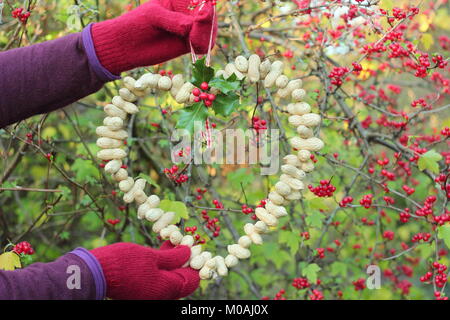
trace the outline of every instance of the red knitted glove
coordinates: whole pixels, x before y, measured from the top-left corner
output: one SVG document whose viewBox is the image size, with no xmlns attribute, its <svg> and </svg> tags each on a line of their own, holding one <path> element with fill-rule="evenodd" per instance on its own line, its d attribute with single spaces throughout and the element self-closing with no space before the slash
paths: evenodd
<svg viewBox="0 0 450 320">
<path fill-rule="evenodd" d="M 178 246 L 174 248 L 168 241 L 159 250 L 150 248 L 135 244 L 129 243 L 118 243 L 91 250 L 91 252 L 98 260 L 103 270 L 107 285 L 107 297 L 112 299 L 125 300 L 131 299 L 140 300 L 159 300 L 178 299 L 192 294 L 199 287 L 199 272 L 191 268 L 182 268 L 182 266 L 190 257 L 190 248 L 186 246 Z"/>
<path fill-rule="evenodd" d="M 110 73 L 117 74 L 138 67 L 153 65 L 161 63 L 190 52 L 189 40 L 192 44 L 197 54 L 205 54 L 208 50 L 209 38 L 212 28 L 214 33 L 213 39 L 214 41 L 217 33 L 217 19 L 213 19 L 214 8 L 210 1 L 202 7 L 198 7 L 194 10 L 189 9 L 190 0 L 152 0 L 131 11 L 113 19 L 94 24 L 92 28 L 92 36 L 96 52 L 100 62 Z"/>
</svg>

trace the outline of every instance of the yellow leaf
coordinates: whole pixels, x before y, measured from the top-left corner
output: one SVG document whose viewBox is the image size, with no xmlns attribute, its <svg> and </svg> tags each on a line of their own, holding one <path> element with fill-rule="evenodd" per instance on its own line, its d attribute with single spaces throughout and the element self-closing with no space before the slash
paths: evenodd
<svg viewBox="0 0 450 320">
<path fill-rule="evenodd" d="M 448 23 L 449 15 L 446 8 L 442 8 L 438 10 L 436 16 L 434 20 L 434 24 L 441 28 L 445 30 L 450 30 L 450 24 Z"/>
<path fill-rule="evenodd" d="M 420 14 L 418 17 L 419 27 L 419 31 L 422 32 L 426 32 L 429 28 L 429 26 L 432 22 L 432 18 L 424 14 Z"/>
<path fill-rule="evenodd" d="M 426 50 L 429 50 L 434 41 L 432 35 L 428 33 L 424 33 L 421 38 L 421 42 Z"/>
<path fill-rule="evenodd" d="M 392 0 L 383 0 L 381 4 L 381 8 L 385 9 L 386 10 L 392 10 L 394 6 Z"/>
<path fill-rule="evenodd" d="M 14 270 L 21 267 L 20 257 L 14 252 L 10 251 L 11 252 L 6 252 L 0 255 L 0 270 L 10 270 L 8 271 Z"/>
</svg>

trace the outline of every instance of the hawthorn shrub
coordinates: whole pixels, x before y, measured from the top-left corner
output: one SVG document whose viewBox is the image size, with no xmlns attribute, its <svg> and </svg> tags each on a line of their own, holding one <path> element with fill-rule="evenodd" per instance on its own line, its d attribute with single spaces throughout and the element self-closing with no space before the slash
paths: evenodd
<svg viewBox="0 0 450 320">
<path fill-rule="evenodd" d="M 252 256 L 227 277 L 205 282 L 190 299 L 446 299 L 450 240 L 450 177 L 450 118 L 448 53 L 450 49 L 448 1 L 339 0 L 257 1 L 224 1 L 218 1 L 219 34 L 211 65 L 217 70 L 238 56 L 254 53 L 283 61 L 291 78 L 301 78 L 308 94 L 305 101 L 321 114 L 323 119 L 319 129 L 325 148 L 311 156 L 317 170 L 308 177 L 308 186 L 303 191 L 303 199 L 289 206 L 289 216 L 282 218 L 278 229 L 265 237 L 264 245 L 252 247 Z M 155 247 L 161 244 L 147 223 L 137 220 L 135 207 L 125 205 L 115 184 L 100 169 L 105 165 L 96 159 L 95 128 L 102 120 L 102 109 L 119 89 L 120 82 L 107 84 L 101 91 L 62 110 L 29 119 L 0 131 L 0 238 L 2 245 L 21 254 L 25 263 L 52 260 L 78 246 L 91 248 L 120 241 L 130 241 Z M 263 202 L 278 176 L 261 176 L 256 165 L 201 165 L 172 163 L 170 138 L 173 130 L 199 115 L 180 110 L 181 106 L 167 96 L 150 96 L 144 100 L 141 113 L 132 120 L 129 130 L 132 135 L 127 141 L 131 159 L 126 165 L 133 176 L 142 175 L 152 186 L 152 192 L 164 197 L 176 211 L 181 226 L 211 252 L 222 251 L 235 239 L 244 224 L 254 219 L 254 209 Z M 4 50 L 52 39 L 79 30 L 88 23 L 113 17 L 138 5 L 140 1 L 24 1 L 7 0 L 4 4 L 0 34 L 0 47 Z M 283 106 L 273 101 L 269 92 L 229 81 L 238 90 L 221 102 L 227 109 L 226 115 L 201 113 L 210 126 L 219 129 L 232 128 L 281 129 L 281 157 L 290 152 L 285 137 L 292 135 Z M 164 74 L 191 73 L 190 57 L 186 55 L 165 64 L 130 72 L 135 78 L 148 71 Z M 371 265 L 379 266 L 381 273 L 381 289 L 367 289 L 367 268 Z M 191 150 L 178 150 L 180 155 Z"/>
</svg>

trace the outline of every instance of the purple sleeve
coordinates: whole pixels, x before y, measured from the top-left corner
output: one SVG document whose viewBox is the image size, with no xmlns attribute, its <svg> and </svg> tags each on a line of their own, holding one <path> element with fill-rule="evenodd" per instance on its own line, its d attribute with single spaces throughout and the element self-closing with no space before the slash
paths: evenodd
<svg viewBox="0 0 450 320">
<path fill-rule="evenodd" d="M 104 299 L 106 292 L 106 282 L 100 264 L 90 252 L 82 248 L 79 248 L 71 252 L 50 263 L 35 263 L 23 269 L 19 269 L 14 271 L 0 271 L 0 300 L 73 300 L 96 299 Z"/>
<path fill-rule="evenodd" d="M 91 36 L 91 24 L 80 33 L 71 34 L 58 39 L 37 44 L 31 46 L 14 49 L 0 53 L 0 128 L 37 114 L 46 113 L 65 106 L 99 90 L 107 82 L 121 78 L 112 74 L 101 65 L 96 55 Z"/>
</svg>

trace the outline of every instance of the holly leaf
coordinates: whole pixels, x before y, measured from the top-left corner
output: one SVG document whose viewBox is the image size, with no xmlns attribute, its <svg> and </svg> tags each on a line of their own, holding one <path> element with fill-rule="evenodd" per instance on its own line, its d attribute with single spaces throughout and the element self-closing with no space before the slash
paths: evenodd
<svg viewBox="0 0 450 320">
<path fill-rule="evenodd" d="M 418 166 L 421 171 L 423 171 L 427 169 L 434 173 L 439 173 L 439 166 L 438 161 L 442 160 L 442 155 L 433 150 L 430 150 L 424 154 L 419 158 L 418 162 Z"/>
<path fill-rule="evenodd" d="M 160 203 L 160 208 L 166 212 L 175 212 L 175 217 L 172 223 L 175 224 L 180 222 L 181 218 L 185 219 L 189 219 L 189 214 L 188 210 L 186 206 L 183 202 L 164 199 Z"/>
<path fill-rule="evenodd" d="M 193 66 L 193 76 L 191 81 L 195 86 L 200 87 L 201 83 L 206 81 L 208 84 L 213 77 L 214 75 L 214 69 L 205 65 L 207 64 L 205 63 L 206 59 L 204 56 L 203 58 L 196 61 Z"/>
<path fill-rule="evenodd" d="M 445 243 L 448 248 L 450 249 L 450 225 L 446 224 L 448 225 L 439 226 L 438 229 L 438 238 L 444 240 Z"/>
<path fill-rule="evenodd" d="M 216 114 L 218 114 L 226 117 L 236 110 L 239 105 L 239 97 L 236 93 L 232 92 L 226 95 L 224 94 L 219 94 L 213 104 L 213 108 Z"/>
<path fill-rule="evenodd" d="M 0 255 L 0 270 L 4 270 L 11 271 L 16 269 L 21 268 L 21 264 L 19 255 L 12 251 L 8 252 L 6 252 Z"/>
<path fill-rule="evenodd" d="M 241 81 L 237 80 L 236 74 L 232 74 L 228 79 L 223 78 L 223 76 L 222 76 L 218 78 L 213 78 L 209 83 L 210 87 L 214 87 L 218 89 L 223 93 L 226 94 L 230 92 L 230 91 L 234 91 L 238 90 L 241 86 Z"/>
<path fill-rule="evenodd" d="M 314 263 L 315 264 L 310 264 L 304 268 L 303 267 L 302 274 L 302 275 L 307 277 L 308 281 L 313 284 L 315 284 L 317 281 L 317 274 L 321 269 L 318 265 Z"/>
<path fill-rule="evenodd" d="M 190 107 L 182 109 L 180 112 L 180 116 L 176 126 L 178 128 L 187 130 L 191 133 L 193 133 L 194 129 L 195 122 L 199 121 L 199 122 L 203 123 L 208 115 L 208 111 L 206 107 L 205 107 L 203 103 L 199 102 L 200 103 L 196 103 Z"/>
</svg>

